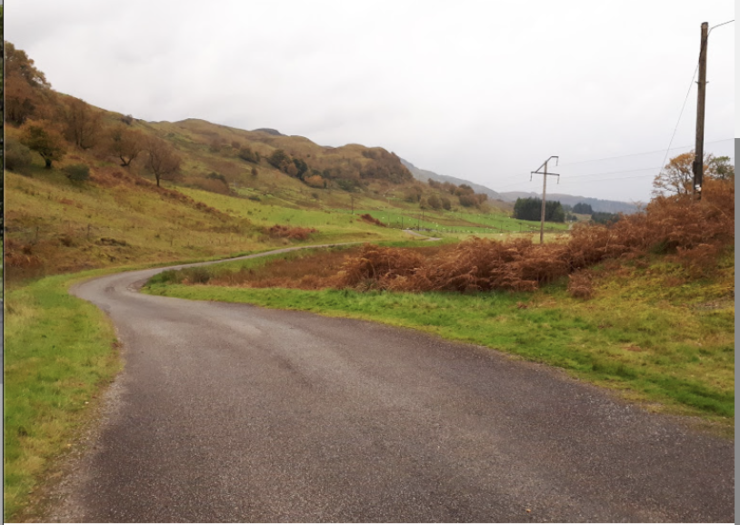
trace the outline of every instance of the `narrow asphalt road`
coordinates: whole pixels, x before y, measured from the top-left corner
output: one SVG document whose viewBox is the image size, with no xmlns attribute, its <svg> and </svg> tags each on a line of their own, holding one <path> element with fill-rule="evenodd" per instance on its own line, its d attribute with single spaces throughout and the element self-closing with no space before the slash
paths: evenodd
<svg viewBox="0 0 740 525">
<path fill-rule="evenodd" d="M 493 351 L 378 324 L 239 305 L 148 296 L 135 292 L 141 282 L 161 269 L 106 276 L 80 285 L 73 292 L 109 313 L 121 338 L 126 366 L 110 390 L 99 429 L 89 449 L 63 483 L 51 520 L 101 522 L 327 522 L 521 522 L 526 521 L 605 522 L 734 522 L 734 443 L 691 431 L 670 418 L 648 414 L 548 368 L 513 360 Z"/>
</svg>

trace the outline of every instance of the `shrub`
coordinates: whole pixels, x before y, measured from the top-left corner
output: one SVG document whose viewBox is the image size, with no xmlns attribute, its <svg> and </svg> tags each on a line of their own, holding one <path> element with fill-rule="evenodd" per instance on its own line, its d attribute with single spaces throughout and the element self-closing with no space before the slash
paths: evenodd
<svg viewBox="0 0 740 525">
<path fill-rule="evenodd" d="M 291 227 L 280 225 L 275 225 L 265 230 L 265 233 L 272 238 L 285 238 L 291 240 L 297 240 L 302 241 L 307 239 L 312 233 L 316 233 L 319 231 L 313 228 Z"/>
<path fill-rule="evenodd" d="M 587 270 L 583 270 L 570 275 L 567 290 L 569 294 L 573 297 L 584 299 L 590 299 L 593 294 L 592 274 Z"/>
<path fill-rule="evenodd" d="M 88 166 L 84 164 L 74 164 L 65 166 L 62 170 L 69 180 L 73 182 L 80 183 L 89 180 L 90 175 L 90 171 Z"/>
<path fill-rule="evenodd" d="M 310 187 L 317 188 L 326 188 L 326 182 L 321 175 L 313 175 L 308 177 L 303 182 Z"/>
<path fill-rule="evenodd" d="M 370 214 L 364 214 L 360 216 L 360 219 L 371 224 L 373 224 L 384 227 L 387 227 L 387 225 L 377 219 L 373 218 Z"/>
<path fill-rule="evenodd" d="M 422 265 L 424 260 L 420 254 L 410 250 L 382 247 L 366 244 L 359 255 L 347 259 L 342 269 L 343 273 L 340 286 L 347 287 L 353 287 L 368 288 L 367 284 L 371 282 L 381 289 L 404 289 L 407 281 Z"/>
<path fill-rule="evenodd" d="M 186 284 L 206 284 L 210 281 L 211 277 L 209 270 L 205 268 L 201 267 L 195 267 L 193 268 L 187 268 L 182 270 L 182 282 Z"/>
<path fill-rule="evenodd" d="M 431 208 L 435 210 L 439 210 L 443 206 L 442 202 L 439 197 L 436 196 L 436 195 L 432 195 L 427 198 L 427 203 Z"/>
<path fill-rule="evenodd" d="M 12 138 L 8 138 L 5 143 L 5 167 L 7 170 L 23 174 L 27 174 L 32 162 L 32 154 L 29 148 Z"/>
<path fill-rule="evenodd" d="M 717 259 L 734 241 L 734 182 L 709 178 L 705 183 L 701 202 L 687 197 L 658 197 L 649 204 L 645 212 L 622 217 L 611 226 L 576 224 L 567 243 L 534 244 L 528 239 L 518 239 L 504 242 L 474 238 L 462 242 L 453 248 L 425 259 L 409 254 L 407 250 L 369 246 L 359 256 L 346 260 L 342 282 L 344 286 L 366 289 L 388 289 L 410 291 L 486 291 L 498 289 L 524 291 L 537 289 L 540 285 L 570 274 L 568 289 L 572 296 L 587 298 L 591 295 L 590 274 L 582 270 L 606 259 L 639 257 L 660 250 L 684 265 L 695 276 L 702 276 L 715 267 Z"/>
<path fill-rule="evenodd" d="M 256 154 L 249 147 L 245 147 L 240 149 L 238 154 L 239 158 L 248 162 L 256 163 L 260 161 L 259 160 Z"/>
</svg>

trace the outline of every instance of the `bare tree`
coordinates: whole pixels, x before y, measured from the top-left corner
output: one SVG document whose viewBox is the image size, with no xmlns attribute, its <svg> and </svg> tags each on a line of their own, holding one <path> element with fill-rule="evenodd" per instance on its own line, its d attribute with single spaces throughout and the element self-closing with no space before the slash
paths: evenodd
<svg viewBox="0 0 740 525">
<path fill-rule="evenodd" d="M 63 124 L 63 129 L 65 138 L 82 149 L 88 149 L 94 146 L 99 138 L 101 130 L 101 120 L 102 114 L 94 109 L 87 103 L 77 98 L 72 98 L 68 104 L 61 106 L 60 111 L 60 118 Z"/>
<path fill-rule="evenodd" d="M 148 153 L 147 162 L 147 167 L 152 171 L 155 176 L 157 186 L 160 187 L 160 180 L 164 177 L 175 174 L 179 170 L 181 162 L 181 158 L 170 144 L 164 140 L 156 137 L 148 137 L 145 148 Z"/>
<path fill-rule="evenodd" d="M 112 128 L 108 134 L 107 151 L 121 160 L 121 166 L 128 167 L 131 163 L 145 148 L 145 139 L 143 134 L 137 130 L 128 129 L 123 125 L 119 125 Z"/>
</svg>

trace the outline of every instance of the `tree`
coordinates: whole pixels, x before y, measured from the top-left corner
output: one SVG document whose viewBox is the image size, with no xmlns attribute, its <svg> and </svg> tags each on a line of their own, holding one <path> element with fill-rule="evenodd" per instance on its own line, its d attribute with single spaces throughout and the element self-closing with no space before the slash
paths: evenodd
<svg viewBox="0 0 740 525">
<path fill-rule="evenodd" d="M 26 120 L 34 116 L 38 118 L 39 108 L 50 95 L 50 85 L 46 80 L 45 75 L 34 66 L 34 61 L 30 59 L 24 51 L 16 49 L 12 43 L 5 42 L 5 74 L 4 78 L 5 116 L 7 121 L 17 126 L 23 125 Z"/>
<path fill-rule="evenodd" d="M 438 196 L 434 195 L 430 195 L 427 200 L 428 205 L 434 210 L 438 210 L 442 208 L 442 202 Z"/>
<path fill-rule="evenodd" d="M 44 125 L 30 121 L 24 125 L 21 138 L 21 143 L 30 149 L 37 152 L 44 160 L 46 169 L 51 169 L 53 161 L 58 161 L 62 159 L 66 152 L 66 148 L 64 140 L 61 134 L 48 124 Z"/>
<path fill-rule="evenodd" d="M 281 149 L 276 149 L 267 159 L 269 163 L 273 166 L 278 169 L 282 169 L 283 166 L 289 159 L 288 155 Z"/>
<path fill-rule="evenodd" d="M 532 221 L 541 221 L 541 212 L 542 200 L 539 198 L 527 198 L 523 199 L 519 198 L 515 203 L 514 208 L 514 218 Z M 545 221 L 550 222 L 564 222 L 565 218 L 565 213 L 559 201 L 546 201 L 545 210 Z"/>
<path fill-rule="evenodd" d="M 691 151 L 674 157 L 655 178 L 653 184 L 653 195 L 658 196 L 667 193 L 679 196 L 686 196 L 693 193 L 693 183 L 694 179 L 693 168 L 695 153 Z M 730 162 L 729 157 L 715 157 L 710 154 L 706 154 L 703 160 L 704 164 L 703 171 L 705 177 L 734 180 L 734 167 Z"/>
<path fill-rule="evenodd" d="M 573 213 L 582 214 L 587 214 L 589 215 L 593 214 L 593 210 L 590 204 L 582 203 L 578 202 L 572 209 Z"/>
<path fill-rule="evenodd" d="M 620 216 L 616 214 L 604 212 L 594 212 L 591 219 L 594 223 L 607 225 L 615 222 L 619 220 Z"/>
<path fill-rule="evenodd" d="M 709 172 L 709 176 L 722 180 L 730 180 L 734 181 L 734 166 L 731 161 L 730 157 L 726 156 L 715 157 L 709 154 L 707 162 Z"/>
<path fill-rule="evenodd" d="M 254 163 L 259 162 L 255 154 L 250 148 L 245 146 L 239 150 L 238 156 L 243 160 Z"/>
<path fill-rule="evenodd" d="M 306 162 L 301 159 L 297 158 L 293 158 L 293 162 L 297 170 L 297 172 L 296 177 L 302 179 L 303 179 L 303 175 L 305 174 L 308 169 Z"/>
<path fill-rule="evenodd" d="M 5 76 L 17 74 L 23 78 L 27 83 L 33 87 L 39 87 L 50 88 L 51 86 L 46 79 L 44 73 L 37 69 L 34 65 L 34 61 L 28 57 L 26 53 L 21 50 L 17 50 L 13 44 L 9 42 L 5 42 Z"/>
<path fill-rule="evenodd" d="M 88 149 L 96 145 L 98 140 L 101 128 L 101 120 L 102 114 L 94 109 L 87 103 L 77 98 L 73 98 L 65 105 L 60 106 L 59 111 L 59 115 L 60 119 L 63 124 L 63 131 L 66 139 L 74 144 L 81 149 Z"/>
<path fill-rule="evenodd" d="M 477 202 L 473 194 L 463 193 L 458 198 L 461 205 L 465 207 L 472 207 L 477 205 Z"/>
<path fill-rule="evenodd" d="M 657 196 L 665 193 L 674 194 L 679 196 L 684 195 L 689 195 L 692 191 L 694 177 L 692 167 L 694 159 L 693 151 L 673 157 L 669 162 L 654 179 L 653 184 L 653 194 Z"/>
<path fill-rule="evenodd" d="M 121 161 L 121 167 L 128 167 L 134 159 L 138 157 L 145 147 L 145 137 L 140 131 L 136 130 L 128 129 L 121 124 L 112 128 L 109 132 L 107 140 L 106 149 L 110 154 L 119 158 Z"/>
<path fill-rule="evenodd" d="M 181 162 L 181 158 L 170 144 L 161 138 L 155 137 L 148 137 L 145 148 L 148 153 L 147 162 L 147 166 L 155 176 L 157 186 L 160 187 L 160 180 L 164 177 L 173 175 L 179 170 Z"/>
</svg>

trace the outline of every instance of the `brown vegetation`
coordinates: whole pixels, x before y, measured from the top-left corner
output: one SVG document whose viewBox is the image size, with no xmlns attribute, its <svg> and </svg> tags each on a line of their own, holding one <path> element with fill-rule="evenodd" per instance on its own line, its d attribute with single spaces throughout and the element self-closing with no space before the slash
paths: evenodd
<svg viewBox="0 0 740 525">
<path fill-rule="evenodd" d="M 369 214 L 362 214 L 360 217 L 361 220 L 368 223 L 377 225 L 383 227 L 387 227 L 387 225 L 379 220 L 374 218 Z"/>
<path fill-rule="evenodd" d="M 652 253 L 664 254 L 671 260 L 681 263 L 697 277 L 716 267 L 717 258 L 734 240 L 734 186 L 731 180 L 709 179 L 705 185 L 704 199 L 700 201 L 677 197 L 655 199 L 643 213 L 627 216 L 611 226 L 585 224 L 575 228 L 570 237 L 559 242 L 540 245 L 523 238 L 501 241 L 473 238 L 453 246 L 443 245 L 405 249 L 370 245 L 276 261 L 262 268 L 242 270 L 213 277 L 210 283 L 237 286 L 298 288 L 302 289 L 349 288 L 359 290 L 479 292 L 494 290 L 533 291 L 543 284 L 568 276 L 568 294 L 585 300 L 593 296 L 593 272 L 588 268 L 601 262 L 609 272 L 622 273 L 621 260 L 633 259 L 638 266 L 646 263 L 639 257 Z M 295 232 L 308 230 L 277 225 L 266 231 L 273 237 L 295 238 Z"/>
<path fill-rule="evenodd" d="M 612 226 L 592 225 L 577 225 L 567 242 L 536 245 L 526 239 L 517 239 L 504 242 L 475 238 L 462 242 L 451 250 L 426 260 L 407 250 L 366 246 L 361 254 L 346 261 L 342 286 L 367 288 L 370 280 L 377 289 L 413 291 L 486 291 L 495 289 L 524 291 L 537 289 L 539 285 L 573 273 L 610 258 L 633 258 L 651 253 L 664 254 L 681 263 L 698 276 L 712 267 L 721 251 L 734 242 L 734 181 L 710 179 L 705 183 L 703 200 L 695 201 L 688 197 L 658 197 L 649 204 L 645 212 L 624 217 Z M 573 276 L 570 288 L 573 295 L 587 297 L 591 293 L 587 273 Z"/>
<path fill-rule="evenodd" d="M 300 241 L 307 240 L 312 233 L 318 233 L 318 230 L 313 228 L 291 227 L 277 224 L 264 230 L 266 234 L 272 238 L 284 238 L 290 240 L 296 240 Z"/>
</svg>

